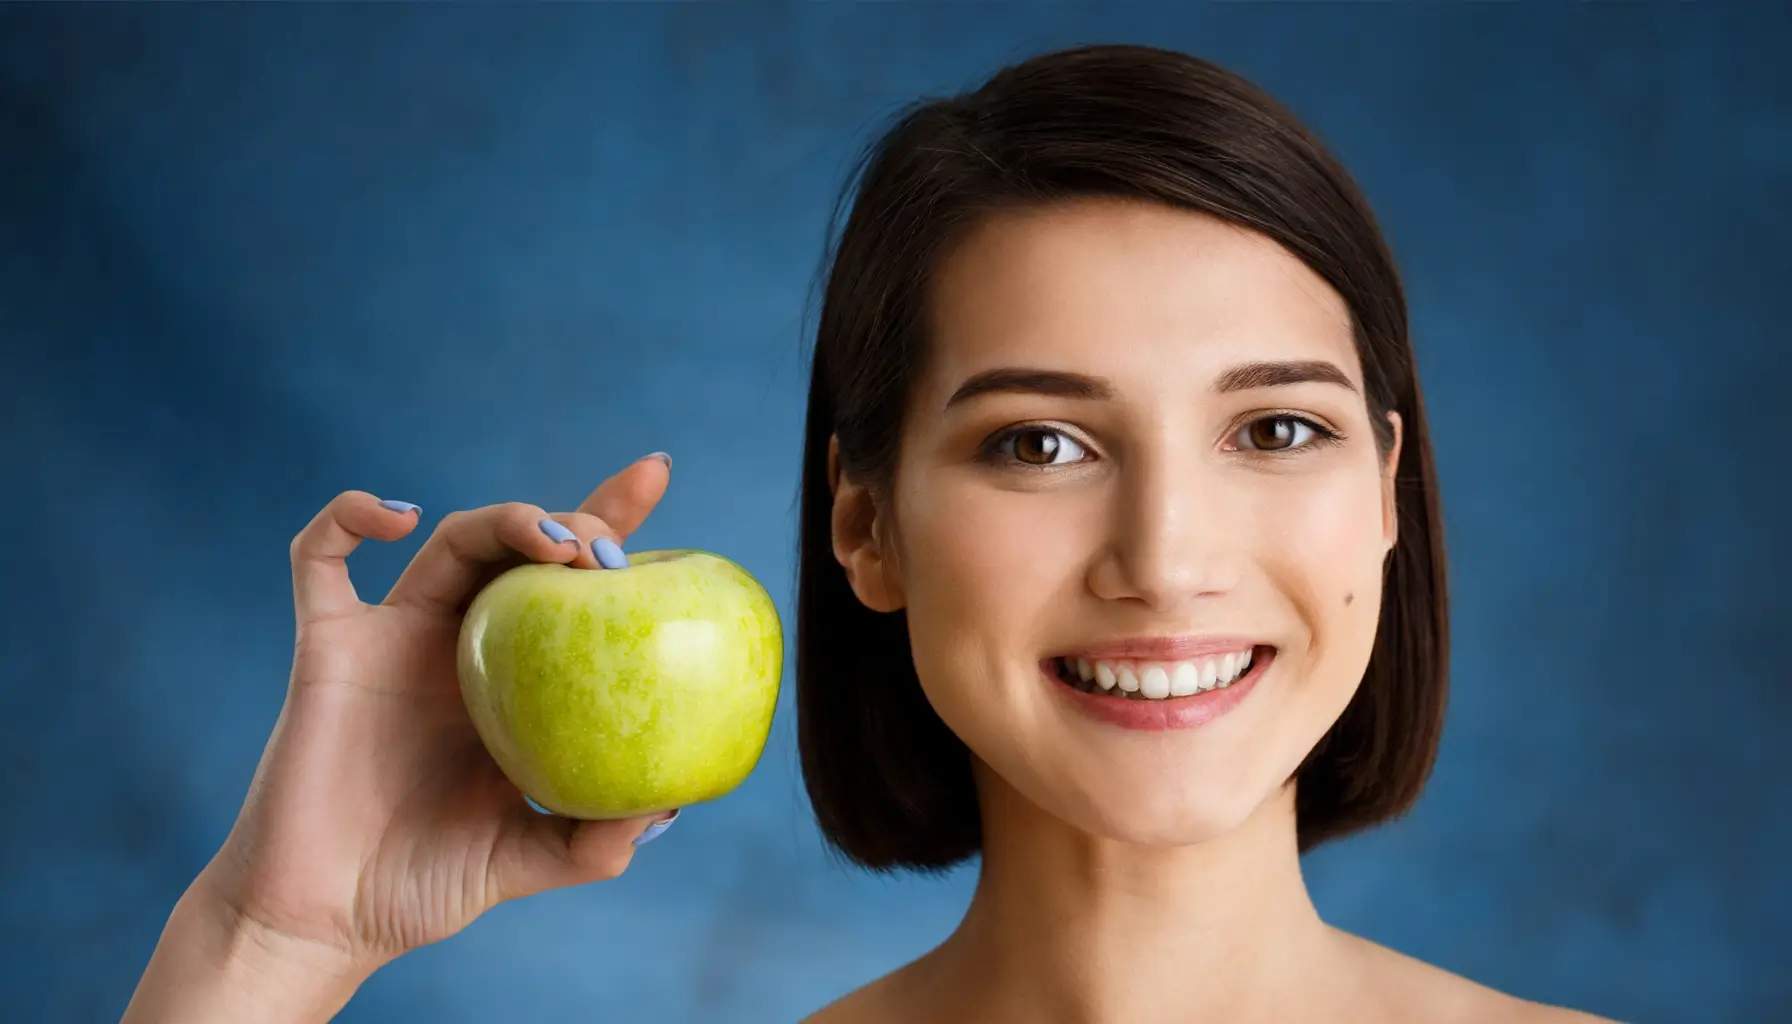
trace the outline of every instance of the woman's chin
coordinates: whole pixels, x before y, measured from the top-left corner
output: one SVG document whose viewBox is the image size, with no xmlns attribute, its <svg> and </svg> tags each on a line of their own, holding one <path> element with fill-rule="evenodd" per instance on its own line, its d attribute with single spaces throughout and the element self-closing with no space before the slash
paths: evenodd
<svg viewBox="0 0 1792 1024">
<path fill-rule="evenodd" d="M 1048 773 L 1005 750 L 1006 758 L 973 760 L 985 813 L 998 819 L 985 822 L 1030 843 L 1054 833 L 1068 839 L 1077 834 L 1137 846 L 1184 847 L 1211 842 L 1260 825 L 1282 827 L 1293 836 L 1294 794 L 1274 765 L 1252 763 L 1238 755 L 1192 761 L 1186 758 L 1172 759 L 1177 771 L 1166 771 L 1163 759 L 1140 761 L 1137 749 L 1121 753 L 1084 749 L 1050 764 Z"/>
</svg>

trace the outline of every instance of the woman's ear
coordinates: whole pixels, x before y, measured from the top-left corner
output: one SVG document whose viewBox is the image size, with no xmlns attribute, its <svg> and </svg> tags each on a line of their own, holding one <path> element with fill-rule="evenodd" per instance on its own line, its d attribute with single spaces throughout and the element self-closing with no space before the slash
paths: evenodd
<svg viewBox="0 0 1792 1024">
<path fill-rule="evenodd" d="M 1397 474 L 1403 441 L 1403 422 L 1398 412 L 1390 411 L 1387 415 L 1392 431 L 1392 442 L 1382 471 L 1382 505 L 1385 549 L 1389 552 L 1393 551 L 1398 539 Z"/>
<path fill-rule="evenodd" d="M 831 525 L 833 552 L 856 596 L 869 610 L 894 613 L 905 605 L 893 554 L 886 549 L 890 532 L 881 520 L 878 505 L 869 489 L 839 469 L 838 437 L 832 437 L 828 448 L 828 474 L 833 500 Z"/>
</svg>

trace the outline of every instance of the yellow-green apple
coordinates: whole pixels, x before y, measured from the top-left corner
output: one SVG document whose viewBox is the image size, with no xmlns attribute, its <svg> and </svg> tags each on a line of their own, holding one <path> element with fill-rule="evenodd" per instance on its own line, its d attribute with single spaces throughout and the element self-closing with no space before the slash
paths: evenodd
<svg viewBox="0 0 1792 1024">
<path fill-rule="evenodd" d="M 496 763 L 519 789 L 547 810 L 579 819 L 614 819 L 669 810 L 722 796 L 744 782 L 762 755 L 778 700 L 784 640 L 775 604 L 762 586 L 740 566 L 719 555 L 693 550 L 633 552 L 625 569 L 584 569 L 555 564 L 527 564 L 501 574 L 477 594 L 463 620 L 456 657 L 462 693 L 476 730 Z"/>
</svg>

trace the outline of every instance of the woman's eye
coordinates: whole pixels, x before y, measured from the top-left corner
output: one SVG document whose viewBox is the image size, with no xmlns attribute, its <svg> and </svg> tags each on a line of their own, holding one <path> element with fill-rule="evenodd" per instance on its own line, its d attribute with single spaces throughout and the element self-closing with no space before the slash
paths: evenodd
<svg viewBox="0 0 1792 1024">
<path fill-rule="evenodd" d="M 1018 462 L 1033 466 L 1061 465 L 1081 461 L 1087 454 L 1081 445 L 1062 431 L 1046 428 L 1023 428 L 1006 435 L 996 448 L 999 453 Z"/>
<path fill-rule="evenodd" d="M 1236 436 L 1236 442 L 1241 449 L 1270 452 L 1285 451 L 1303 447 L 1322 436 L 1322 431 L 1313 424 L 1299 417 L 1284 415 L 1277 415 L 1255 420 L 1243 427 Z"/>
</svg>

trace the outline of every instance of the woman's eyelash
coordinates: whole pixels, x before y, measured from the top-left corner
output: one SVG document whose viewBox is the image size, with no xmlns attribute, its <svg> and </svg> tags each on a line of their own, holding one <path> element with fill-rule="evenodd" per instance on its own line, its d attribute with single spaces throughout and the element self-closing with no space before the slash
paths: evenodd
<svg viewBox="0 0 1792 1024">
<path fill-rule="evenodd" d="M 1296 454 L 1320 445 L 1337 445 L 1345 439 L 1342 433 L 1308 416 L 1291 412 L 1273 412 L 1259 415 L 1239 425 L 1230 436 L 1235 442 L 1253 429 L 1265 424 L 1290 424 L 1295 426 L 1297 435 L 1300 428 L 1309 431 L 1313 436 L 1309 439 L 1289 444 L 1285 447 L 1267 447 L 1239 445 L 1239 449 L 1270 455 Z"/>
</svg>

